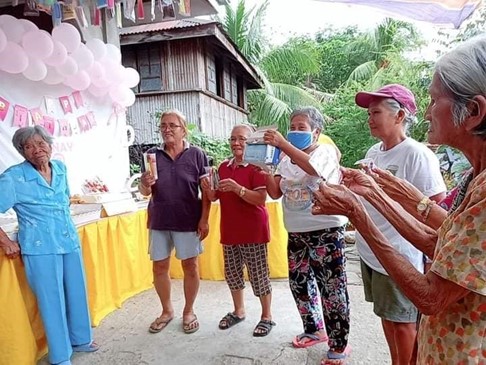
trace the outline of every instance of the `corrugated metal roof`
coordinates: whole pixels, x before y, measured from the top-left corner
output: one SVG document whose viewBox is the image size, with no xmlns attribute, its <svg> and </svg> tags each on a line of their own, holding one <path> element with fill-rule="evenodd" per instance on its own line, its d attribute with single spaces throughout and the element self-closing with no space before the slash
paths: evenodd
<svg viewBox="0 0 486 365">
<path fill-rule="evenodd" d="M 144 33 L 175 29 L 195 27 L 198 26 L 213 23 L 217 23 L 209 20 L 197 19 L 184 19 L 182 20 L 175 20 L 134 26 L 130 27 L 126 27 L 119 30 L 119 35 L 126 35 Z"/>
</svg>

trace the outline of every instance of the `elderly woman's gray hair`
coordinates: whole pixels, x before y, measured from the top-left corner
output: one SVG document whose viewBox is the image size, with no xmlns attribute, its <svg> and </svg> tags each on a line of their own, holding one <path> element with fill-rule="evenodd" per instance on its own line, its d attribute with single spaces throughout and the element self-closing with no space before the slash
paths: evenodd
<svg viewBox="0 0 486 365">
<path fill-rule="evenodd" d="M 25 157 L 23 149 L 24 144 L 31 138 L 36 135 L 38 135 L 45 141 L 50 145 L 52 145 L 54 138 L 42 127 L 37 125 L 33 127 L 24 127 L 17 130 L 14 134 L 12 138 L 12 143 L 16 150 L 24 157 Z"/>
<path fill-rule="evenodd" d="M 290 120 L 297 116 L 306 116 L 308 119 L 309 125 L 310 125 L 312 129 L 318 129 L 322 130 L 324 125 L 324 119 L 322 114 L 314 107 L 305 107 L 294 110 L 290 116 Z"/>
<path fill-rule="evenodd" d="M 486 96 L 486 36 L 482 35 L 474 38 L 460 45 L 445 55 L 437 61 L 435 68 L 436 73 L 445 92 L 451 95 L 454 99 L 454 104 L 452 108 L 453 120 L 456 126 L 462 125 L 466 117 L 470 115 L 470 104 L 475 96 L 480 95 Z M 481 135 L 486 137 L 486 121 L 483 121 L 476 129 L 473 133 L 477 135 Z"/>
<path fill-rule="evenodd" d="M 406 134 L 408 135 L 409 133 L 410 128 L 417 120 L 417 118 L 413 115 L 412 115 L 408 109 L 402 106 L 399 102 L 394 99 L 390 98 L 385 98 L 383 102 L 390 111 L 396 114 L 401 110 L 403 111 L 405 115 L 402 124 Z"/>
</svg>

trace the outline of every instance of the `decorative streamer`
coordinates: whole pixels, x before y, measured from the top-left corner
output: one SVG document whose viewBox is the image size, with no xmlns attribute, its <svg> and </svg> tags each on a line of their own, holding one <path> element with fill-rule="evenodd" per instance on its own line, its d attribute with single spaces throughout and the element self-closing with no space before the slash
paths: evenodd
<svg viewBox="0 0 486 365">
<path fill-rule="evenodd" d="M 481 3 L 481 0 L 316 0 L 318 1 L 334 3 L 343 3 L 361 5 L 378 8 L 387 13 L 402 17 L 436 24 L 452 26 L 459 28 L 463 21 L 472 15 Z"/>
</svg>

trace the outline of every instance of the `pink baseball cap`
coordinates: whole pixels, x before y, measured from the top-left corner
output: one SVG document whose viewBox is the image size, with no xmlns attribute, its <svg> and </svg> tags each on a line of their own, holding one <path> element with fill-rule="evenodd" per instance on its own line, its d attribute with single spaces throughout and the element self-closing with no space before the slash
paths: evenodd
<svg viewBox="0 0 486 365">
<path fill-rule="evenodd" d="M 364 108 L 368 108 L 371 102 L 377 98 L 391 98 L 395 100 L 408 110 L 412 115 L 415 115 L 417 108 L 414 95 L 409 89 L 401 85 L 397 84 L 390 84 L 386 85 L 374 92 L 358 92 L 355 97 L 355 101 L 357 105 Z"/>
</svg>

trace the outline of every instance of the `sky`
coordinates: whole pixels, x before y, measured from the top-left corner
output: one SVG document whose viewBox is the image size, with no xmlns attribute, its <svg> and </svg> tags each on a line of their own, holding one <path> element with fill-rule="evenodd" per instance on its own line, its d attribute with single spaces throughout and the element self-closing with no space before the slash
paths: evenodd
<svg viewBox="0 0 486 365">
<path fill-rule="evenodd" d="M 363 6 L 335 3 L 329 3 L 312 0 L 270 0 L 266 18 L 266 24 L 265 31 L 271 43 L 276 45 L 283 43 L 289 38 L 294 35 L 314 34 L 321 29 L 325 29 L 329 27 L 342 28 L 355 25 L 362 30 L 372 29 L 387 16 L 379 10 Z M 438 29 L 429 24 L 415 22 L 416 27 L 423 35 L 425 39 L 432 39 L 437 33 Z M 261 4 L 263 0 L 246 0 L 247 7 Z M 238 0 L 231 0 L 231 4 L 235 5 Z"/>
</svg>

